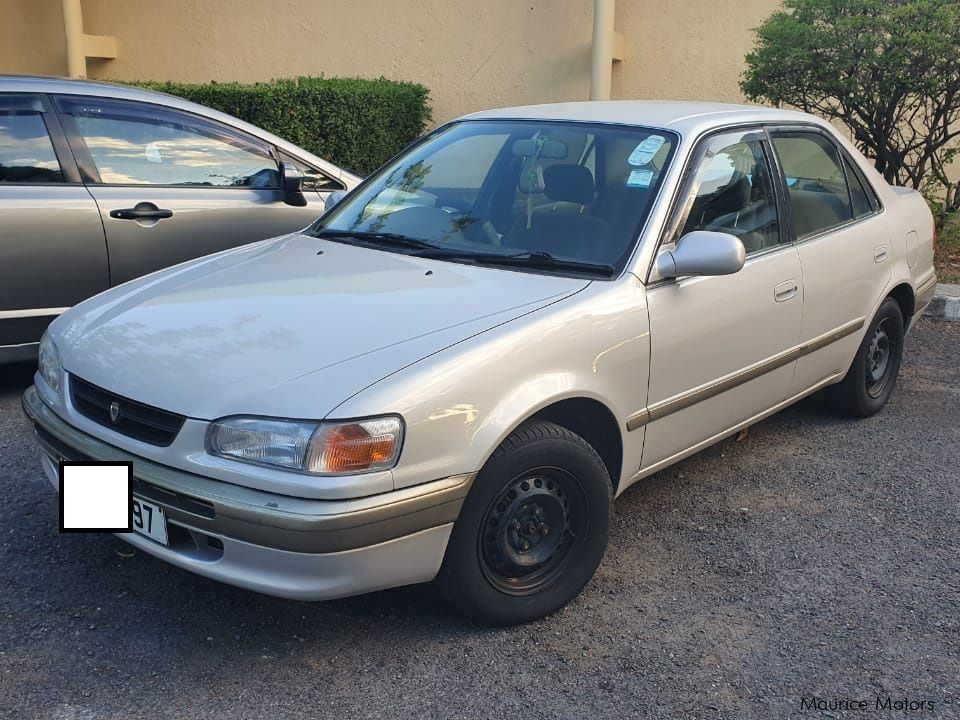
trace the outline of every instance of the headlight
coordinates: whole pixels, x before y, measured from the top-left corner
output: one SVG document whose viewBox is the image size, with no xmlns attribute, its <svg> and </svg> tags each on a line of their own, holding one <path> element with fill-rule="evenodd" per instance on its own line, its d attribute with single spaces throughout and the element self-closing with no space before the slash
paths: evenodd
<svg viewBox="0 0 960 720">
<path fill-rule="evenodd" d="M 58 350 L 54 343 L 50 338 L 48 333 L 44 333 L 40 341 L 38 361 L 38 368 L 41 376 L 50 388 L 59 394 L 61 387 L 61 367 Z"/>
<path fill-rule="evenodd" d="M 226 418 L 212 423 L 208 432 L 208 449 L 213 454 L 246 462 L 279 467 L 310 474 L 346 474 L 389 469 L 396 464 L 401 449 L 403 434 L 403 420 L 396 415 L 342 422 L 310 422 L 251 417 Z"/>
</svg>

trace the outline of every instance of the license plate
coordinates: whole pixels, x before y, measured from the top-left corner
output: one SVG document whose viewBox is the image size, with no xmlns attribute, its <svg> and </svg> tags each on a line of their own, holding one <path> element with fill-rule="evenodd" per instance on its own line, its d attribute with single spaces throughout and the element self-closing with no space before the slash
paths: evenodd
<svg viewBox="0 0 960 720">
<path fill-rule="evenodd" d="M 168 545 L 168 539 L 166 518 L 162 507 L 156 505 L 134 496 L 133 503 L 132 525 L 134 532 L 145 536 L 163 545 Z"/>
</svg>

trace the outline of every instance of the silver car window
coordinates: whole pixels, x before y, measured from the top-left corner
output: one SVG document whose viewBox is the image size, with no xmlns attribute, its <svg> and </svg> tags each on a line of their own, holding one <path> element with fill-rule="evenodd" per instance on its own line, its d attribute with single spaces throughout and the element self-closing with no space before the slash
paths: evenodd
<svg viewBox="0 0 960 720">
<path fill-rule="evenodd" d="M 20 111 L 8 112 L 0 110 L 0 183 L 41 183 L 62 182 L 64 178 L 41 113 Z"/>
<path fill-rule="evenodd" d="M 331 192 L 337 190 L 344 190 L 345 186 L 339 181 L 326 175 L 326 174 L 303 161 L 281 152 L 280 157 L 283 162 L 291 163 L 299 169 L 303 176 L 302 188 L 305 190 L 311 190 L 319 192 Z"/>
<path fill-rule="evenodd" d="M 776 198 L 770 167 L 759 135 L 754 132 L 735 132 L 716 135 L 709 139 L 696 167 L 692 201 L 688 201 L 690 209 L 679 236 L 695 230 L 719 231 L 735 235 L 741 239 L 748 254 L 761 251 L 779 245 L 781 237 Z"/>
<path fill-rule="evenodd" d="M 791 210 L 791 218 L 797 238 L 801 239 L 850 221 L 853 217 L 850 195 L 843 170 L 835 148 L 832 143 L 820 134 L 811 132 L 775 132 L 772 138 L 785 178 Z"/>
<path fill-rule="evenodd" d="M 255 145 L 209 122 L 193 122 L 185 113 L 151 112 L 140 107 L 128 107 L 129 103 L 100 103 L 91 100 L 83 102 L 72 102 L 66 109 L 74 129 L 82 139 L 104 184 L 268 188 L 279 187 L 278 165 L 268 148 Z"/>
</svg>

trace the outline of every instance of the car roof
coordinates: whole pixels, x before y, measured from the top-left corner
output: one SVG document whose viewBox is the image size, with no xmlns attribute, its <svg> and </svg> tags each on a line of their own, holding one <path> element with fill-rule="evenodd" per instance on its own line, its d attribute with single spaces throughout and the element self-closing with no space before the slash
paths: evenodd
<svg viewBox="0 0 960 720">
<path fill-rule="evenodd" d="M 172 97 L 161 93 L 109 82 L 92 80 L 50 76 L 12 75 L 0 75 L 0 92 L 44 92 L 66 94 L 75 94 L 100 95 L 115 97 L 140 96 L 154 96 Z"/>
<path fill-rule="evenodd" d="M 233 116 L 170 94 L 109 82 L 57 77 L 14 75 L 0 75 L 0 92 L 45 93 L 65 95 L 74 94 L 153 103 L 189 112 L 222 122 L 273 144 L 337 177 L 359 181 L 357 177 L 329 162 L 260 128 Z"/>
<path fill-rule="evenodd" d="M 654 127 L 673 130 L 683 135 L 715 127 L 744 123 L 806 122 L 823 126 L 824 122 L 814 116 L 801 112 L 744 104 L 659 100 L 617 100 L 613 101 L 590 101 L 557 103 L 512 107 L 479 112 L 468 115 L 462 119 L 530 119 L 587 122 Z"/>
</svg>

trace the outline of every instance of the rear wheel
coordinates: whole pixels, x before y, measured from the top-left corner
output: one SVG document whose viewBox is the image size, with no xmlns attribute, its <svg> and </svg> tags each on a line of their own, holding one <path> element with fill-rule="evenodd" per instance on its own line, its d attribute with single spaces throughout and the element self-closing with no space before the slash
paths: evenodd
<svg viewBox="0 0 960 720">
<path fill-rule="evenodd" d="M 831 389 L 832 397 L 838 408 L 846 414 L 856 417 L 867 417 L 879 411 L 885 405 L 893 391 L 901 364 L 904 334 L 904 319 L 898 303 L 894 298 L 886 298 L 868 328 L 852 364 L 842 382 Z"/>
<path fill-rule="evenodd" d="M 534 620 L 555 611 L 575 597 L 593 575 L 606 549 L 612 502 L 612 487 L 604 464 L 592 447 L 581 437 L 554 423 L 536 421 L 520 427 L 495 451 L 477 477 L 455 525 L 437 582 L 446 596 L 460 611 L 485 624 L 502 625 Z"/>
</svg>

